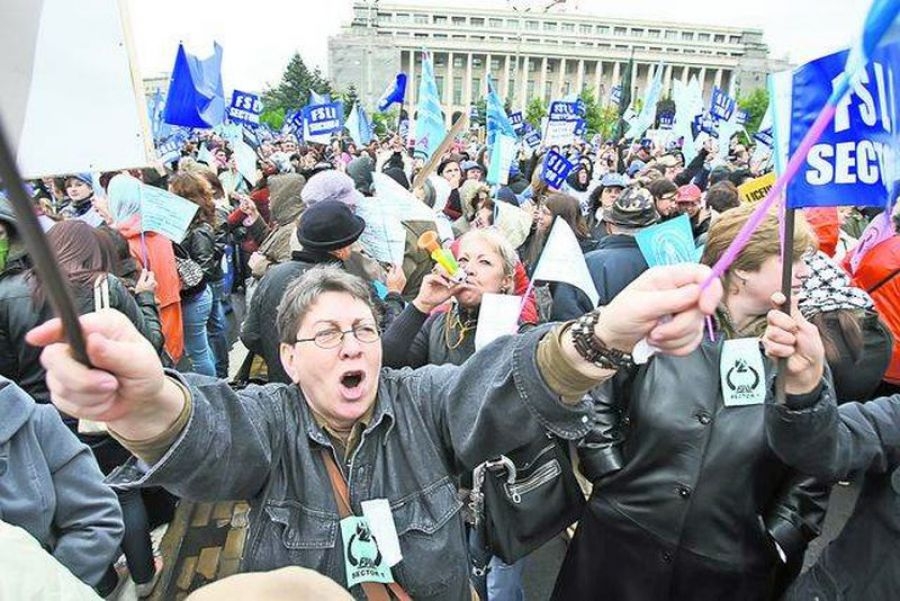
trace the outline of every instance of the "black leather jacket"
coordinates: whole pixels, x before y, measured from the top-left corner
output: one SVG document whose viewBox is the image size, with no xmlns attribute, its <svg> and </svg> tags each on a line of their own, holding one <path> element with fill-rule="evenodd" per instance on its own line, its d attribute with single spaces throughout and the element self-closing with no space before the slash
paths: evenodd
<svg viewBox="0 0 900 601">
<path fill-rule="evenodd" d="M 706 340 L 689 357 L 656 356 L 639 369 L 602 387 L 594 397 L 602 442 L 594 431 L 598 471 L 604 475 L 595 481 L 593 494 L 611 511 L 607 519 L 626 519 L 671 549 L 749 569 L 763 569 L 776 558 L 772 538 L 791 559 L 804 551 L 808 541 L 817 536 L 827 507 L 828 487 L 794 472 L 773 454 L 767 443 L 764 425 L 765 405 L 725 407 L 720 386 L 720 356 L 723 344 L 721 334 L 716 342 Z M 771 392 L 774 379 L 774 366 L 766 360 L 766 378 Z"/>
<path fill-rule="evenodd" d="M 224 245 L 217 238 L 214 229 L 208 223 L 201 223 L 190 228 L 180 246 L 186 251 L 190 258 L 198 264 L 203 271 L 205 282 L 219 282 L 224 276 L 221 267 L 221 260 L 224 253 Z"/>
</svg>

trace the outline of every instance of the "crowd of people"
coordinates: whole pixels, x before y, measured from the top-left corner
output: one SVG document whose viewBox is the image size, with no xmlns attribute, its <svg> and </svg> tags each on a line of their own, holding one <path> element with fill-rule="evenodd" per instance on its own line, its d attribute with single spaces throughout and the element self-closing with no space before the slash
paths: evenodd
<svg viewBox="0 0 900 601">
<path fill-rule="evenodd" d="M 849 263 L 863 229 L 879 212 L 849 208 L 798 210 L 792 248 L 794 310 L 779 311 L 782 269 L 780 218 L 768 214 L 726 271 L 712 286 L 700 286 L 752 214 L 737 188 L 765 172 L 735 138 L 724 161 L 713 138 L 687 163 L 677 144 L 659 145 L 649 140 L 578 141 L 559 149 L 575 166 L 560 189 L 541 178 L 544 151 L 520 150 L 501 186 L 486 183 L 490 156 L 477 136 L 462 135 L 433 166 L 412 155 L 402 138 L 391 134 L 364 146 L 337 136 L 330 145 L 304 144 L 288 134 L 261 141 L 254 181 L 238 171 L 232 142 L 203 131 L 184 144 L 181 159 L 167 166 L 118 173 L 76 174 L 32 182 L 34 208 L 73 292 L 94 370 L 74 361 L 6 198 L 0 200 L 0 394 L 11 409 L 0 427 L 0 524 L 25 530 L 54 560 L 75 577 L 13 583 L 19 575 L 0 566 L 0 591 L 57 586 L 63 598 L 115 598 L 130 576 L 142 598 L 152 592 L 163 566 L 151 547 L 150 529 L 170 518 L 176 500 L 248 500 L 252 511 L 240 571 L 269 572 L 290 586 L 289 566 L 309 568 L 341 586 L 321 585 L 321 598 L 396 599 L 521 599 L 529 558 L 478 542 L 479 522 L 504 523 L 497 503 L 476 512 L 480 469 L 552 440 L 565 458 L 556 475 L 576 474 L 583 505 L 554 589 L 554 600 L 893 599 L 900 587 L 897 547 L 900 419 L 900 213 L 892 217 L 896 232 Z M 373 174 L 386 176 L 433 217 L 404 220 L 403 261 L 379 262 L 365 243 L 366 222 L 357 209 L 385 194 Z M 347 522 L 373 500 L 387 500 L 402 559 L 384 568 L 381 546 L 372 568 L 388 578 L 351 583 Z M 600 301 L 564 281 L 532 281 L 555 222 L 563 221 L 574 234 Z M 868 469 L 856 514 L 812 569 L 800 574 L 808 544 L 820 534 L 833 484 Z M 160 186 L 198 206 L 184 239 L 175 242 L 142 227 L 140 186 Z M 650 268 L 635 236 L 684 214 L 689 222 L 699 262 Z M 521 296 L 516 332 L 479 348 L 475 341 L 485 295 Z M 453 274 L 417 242 L 432 231 L 461 271 Z M 776 359 L 784 359 L 785 403 L 774 401 Z M 235 339 L 230 323 L 248 352 L 241 366 L 228 364 Z M 636 345 L 647 341 L 658 351 L 641 365 L 631 358 Z M 487 550 L 488 566 L 470 566 L 478 543 Z M 222 581 L 202 598 L 231 598 Z M 755 402 L 734 401 L 734 387 L 757 394 Z M 252 599 L 258 580 L 233 585 Z M 737 352 L 743 364 L 736 374 L 723 369 Z M 523 479 L 522 497 L 545 483 Z M 31 539 L 6 534 L 19 548 Z"/>
</svg>

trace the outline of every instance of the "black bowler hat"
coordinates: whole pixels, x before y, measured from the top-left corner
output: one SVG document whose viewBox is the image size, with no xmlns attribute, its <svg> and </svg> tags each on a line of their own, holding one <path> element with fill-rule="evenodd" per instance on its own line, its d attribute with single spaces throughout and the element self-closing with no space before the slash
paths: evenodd
<svg viewBox="0 0 900 601">
<path fill-rule="evenodd" d="M 296 234 L 304 249 L 324 251 L 334 251 L 350 245 L 358 239 L 365 228 L 365 221 L 354 214 L 349 206 L 339 201 L 322 201 L 314 204 L 305 210 L 301 215 Z"/>
</svg>

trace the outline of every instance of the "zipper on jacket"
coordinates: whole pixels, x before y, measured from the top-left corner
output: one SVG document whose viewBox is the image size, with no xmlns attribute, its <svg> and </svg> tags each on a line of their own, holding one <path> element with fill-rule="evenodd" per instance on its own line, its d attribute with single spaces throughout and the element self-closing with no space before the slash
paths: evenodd
<svg viewBox="0 0 900 601">
<path fill-rule="evenodd" d="M 522 494 L 527 494 L 549 482 L 560 475 L 561 471 L 558 461 L 554 459 L 553 461 L 539 467 L 533 474 L 523 481 L 512 484 L 505 484 L 508 495 L 514 503 L 520 503 L 522 499 Z"/>
</svg>

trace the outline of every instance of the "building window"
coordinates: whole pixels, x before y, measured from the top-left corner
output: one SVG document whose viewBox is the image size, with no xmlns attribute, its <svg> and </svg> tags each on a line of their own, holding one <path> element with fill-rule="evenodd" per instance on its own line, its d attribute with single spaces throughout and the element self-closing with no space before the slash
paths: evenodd
<svg viewBox="0 0 900 601">
<path fill-rule="evenodd" d="M 563 23 L 562 22 L 561 27 L 562 32 L 569 33 L 574 33 L 575 29 L 575 24 L 573 23 Z"/>
<path fill-rule="evenodd" d="M 452 39 L 458 40 L 462 40 L 466 39 L 466 35 L 464 34 L 453 34 L 452 37 Z"/>
<path fill-rule="evenodd" d="M 519 27 L 519 21 L 516 19 L 507 19 L 506 23 L 506 27 L 510 29 L 518 29 Z"/>
<path fill-rule="evenodd" d="M 544 102 L 549 102 L 552 97 L 552 82 L 548 81 L 546 83 L 545 81 L 544 98 Z"/>
<path fill-rule="evenodd" d="M 453 26 L 462 26 L 466 24 L 466 17 L 460 16 L 453 16 L 451 20 Z"/>
<path fill-rule="evenodd" d="M 443 97 L 444 83 L 444 76 L 435 76 L 435 80 L 438 96 L 439 98 Z"/>
<path fill-rule="evenodd" d="M 665 39 L 670 40 L 677 40 L 678 36 L 678 32 L 673 30 L 666 30 L 665 35 Z"/>
<path fill-rule="evenodd" d="M 528 63 L 528 71 L 531 72 L 536 72 L 538 69 L 538 61 L 534 60 L 529 60 Z"/>
<path fill-rule="evenodd" d="M 400 31 L 393 34 L 399 37 L 410 37 L 410 32 L 402 31 Z M 383 32 L 379 31 L 379 33 L 382 33 L 389 34 L 389 32 Z"/>
<path fill-rule="evenodd" d="M 611 47 L 611 45 L 607 43 L 598 43 L 597 46 L 599 48 L 606 49 L 610 49 Z"/>
<path fill-rule="evenodd" d="M 382 24 L 386 24 L 392 22 L 392 13 L 378 13 L 377 17 L 377 21 Z"/>
<path fill-rule="evenodd" d="M 545 22 L 544 25 L 543 29 L 544 31 L 553 32 L 557 31 L 557 23 L 555 22 Z"/>
<path fill-rule="evenodd" d="M 489 36 L 488 40 L 489 39 L 491 41 L 496 41 L 500 42 L 504 41 L 504 37 L 502 36 Z"/>
<path fill-rule="evenodd" d="M 458 55 L 453 57 L 453 67 L 458 68 L 464 67 L 463 66 L 463 57 Z"/>
<path fill-rule="evenodd" d="M 696 50 L 685 48 L 683 51 L 684 54 L 694 54 Z M 677 49 L 673 49 L 674 52 Z"/>
<path fill-rule="evenodd" d="M 429 37 L 428 33 L 424 33 L 416 32 L 414 35 L 415 38 L 427 38 Z"/>
<path fill-rule="evenodd" d="M 469 36 L 469 39 L 479 41 L 483 41 L 485 38 L 485 36 L 481 35 L 473 35 Z"/>
<path fill-rule="evenodd" d="M 493 28 L 498 29 L 503 27 L 503 20 L 498 18 L 491 18 L 489 19 L 488 20 L 488 24 L 490 28 Z"/>
<path fill-rule="evenodd" d="M 541 43 L 541 40 L 534 38 L 527 38 L 524 40 L 526 43 L 533 44 L 537 44 Z"/>
<path fill-rule="evenodd" d="M 472 17 L 470 19 L 470 25 L 473 27 L 483 27 L 484 25 L 484 18 L 480 18 Z"/>
<path fill-rule="evenodd" d="M 525 25 L 525 29 L 535 31 L 539 29 L 539 23 L 536 21 L 526 21 Z"/>
<path fill-rule="evenodd" d="M 643 37 L 644 33 L 644 29 L 640 28 L 633 28 L 631 32 L 633 36 L 638 37 Z"/>
<path fill-rule="evenodd" d="M 649 38 L 659 38 L 661 33 L 661 31 L 657 29 L 649 29 L 647 33 Z"/>
<path fill-rule="evenodd" d="M 660 47 L 649 47 L 649 51 L 654 52 L 661 52 L 664 50 Z"/>
<path fill-rule="evenodd" d="M 484 94 L 481 88 L 481 77 L 473 77 L 472 82 L 472 94 L 473 100 L 476 100 L 483 96 Z"/>
<path fill-rule="evenodd" d="M 575 46 L 576 42 L 572 40 L 560 40 L 560 45 Z"/>
<path fill-rule="evenodd" d="M 457 105 L 462 104 L 462 77 L 453 77 L 453 83 L 452 104 Z"/>
<path fill-rule="evenodd" d="M 708 33 L 698 33 L 697 38 L 698 41 L 703 42 L 709 42 L 710 40 L 710 34 Z"/>
<path fill-rule="evenodd" d="M 449 38 L 447 34 L 439 33 L 435 33 L 431 36 L 435 39 L 445 39 Z"/>
<path fill-rule="evenodd" d="M 415 14 L 413 15 L 414 23 L 417 24 L 428 24 L 429 22 L 428 15 L 424 14 Z"/>
<path fill-rule="evenodd" d="M 441 67 L 445 66 L 446 62 L 446 55 L 440 54 L 442 55 L 435 55 L 434 60 L 434 65 L 440 67 Z"/>
<path fill-rule="evenodd" d="M 446 25 L 448 21 L 447 16 L 443 15 L 435 15 L 433 18 L 433 23 L 436 25 L 446 26 Z"/>
<path fill-rule="evenodd" d="M 527 93 L 526 95 L 528 100 L 529 100 L 535 97 L 536 88 L 536 84 L 535 80 L 528 80 L 527 85 Z"/>
<path fill-rule="evenodd" d="M 472 66 L 475 67 L 481 67 L 483 63 L 482 58 L 477 56 L 472 58 Z"/>
<path fill-rule="evenodd" d="M 609 33 L 609 26 L 599 25 L 597 27 L 597 31 L 598 35 L 608 35 Z"/>
<path fill-rule="evenodd" d="M 395 22 L 399 24 L 408 24 L 410 21 L 410 15 L 405 13 L 397 13 L 395 16 Z"/>
<path fill-rule="evenodd" d="M 492 71 L 499 71 L 501 62 L 499 58 L 492 58 L 490 67 Z"/>
<path fill-rule="evenodd" d="M 572 74 L 576 72 L 578 63 L 574 61 L 571 60 L 566 62 L 566 73 L 568 74 Z"/>
<path fill-rule="evenodd" d="M 741 37 L 739 36 L 730 36 L 729 39 L 729 43 L 734 44 L 740 44 L 741 42 Z"/>
<path fill-rule="evenodd" d="M 682 41 L 693 41 L 694 35 L 695 34 L 692 32 L 685 31 L 681 33 L 681 37 Z"/>
<path fill-rule="evenodd" d="M 624 27 L 615 27 L 613 30 L 613 35 L 616 36 L 625 36 L 628 30 Z"/>
<path fill-rule="evenodd" d="M 588 35 L 592 33 L 592 29 L 593 29 L 592 25 L 588 24 L 583 24 L 579 25 L 579 33 L 582 34 Z"/>
<path fill-rule="evenodd" d="M 714 38 L 714 43 L 724 43 L 725 41 L 725 36 L 722 34 L 716 34 Z"/>
</svg>

